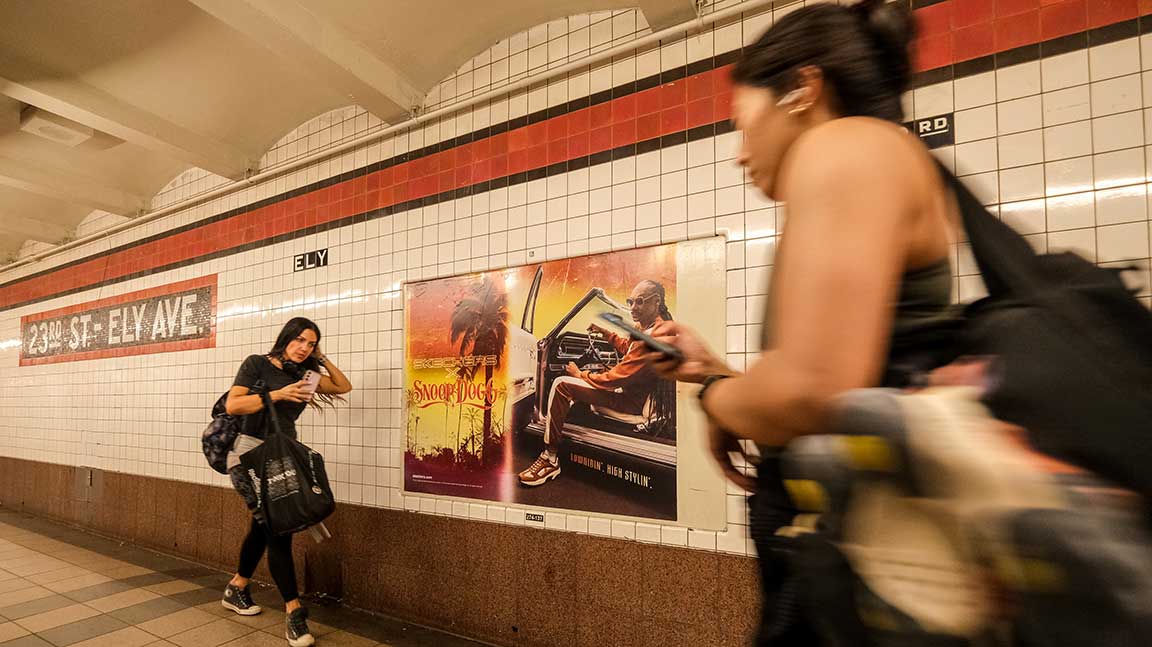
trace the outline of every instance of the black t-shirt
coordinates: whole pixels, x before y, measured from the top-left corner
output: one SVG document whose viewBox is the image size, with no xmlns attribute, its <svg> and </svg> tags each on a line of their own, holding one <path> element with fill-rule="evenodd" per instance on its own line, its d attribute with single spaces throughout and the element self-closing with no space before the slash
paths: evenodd
<svg viewBox="0 0 1152 647">
<path fill-rule="evenodd" d="M 263 381 L 263 386 L 269 393 L 299 381 L 299 378 L 277 367 L 265 355 L 251 355 L 243 362 L 234 381 L 233 386 L 240 386 L 253 389 L 259 381 Z M 281 431 L 292 437 L 296 436 L 295 421 L 307 406 L 303 403 L 281 401 L 273 404 L 277 413 Z M 255 414 L 243 416 L 241 433 L 263 439 L 265 437 L 264 410 Z"/>
</svg>

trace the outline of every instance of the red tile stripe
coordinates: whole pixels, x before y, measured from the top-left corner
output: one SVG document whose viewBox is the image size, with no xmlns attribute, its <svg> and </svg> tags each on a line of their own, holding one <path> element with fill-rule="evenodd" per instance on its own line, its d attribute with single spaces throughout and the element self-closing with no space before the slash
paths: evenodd
<svg viewBox="0 0 1152 647">
<path fill-rule="evenodd" d="M 926 71 L 1036 43 L 1152 14 L 1152 0 L 948 0 L 916 10 L 920 33 L 915 46 L 915 71 Z"/>
<path fill-rule="evenodd" d="M 210 316 L 210 333 L 205 337 L 194 339 L 164 342 L 120 348 L 96 350 L 35 358 L 26 358 L 21 355 L 19 366 L 30 366 L 171 352 L 209 348 L 214 348 L 216 344 L 216 320 L 218 300 L 217 273 L 196 278 L 55 309 L 21 317 L 21 332 L 30 323 L 164 295 L 178 293 L 204 287 L 211 287 Z"/>
<path fill-rule="evenodd" d="M 47 311 L 27 315 L 21 318 L 22 325 L 30 323 L 121 304 L 205 287 L 213 287 L 217 286 L 218 274 L 213 274 L 205 276 L 105 298 Z M 212 312 L 214 313 L 216 304 L 216 291 L 213 290 Z"/>
<path fill-rule="evenodd" d="M 0 309 L 183 261 L 415 199 L 422 198 L 698 127 L 728 120 L 731 91 L 730 66 L 725 66 L 433 154 L 269 205 L 0 288 Z"/>
</svg>

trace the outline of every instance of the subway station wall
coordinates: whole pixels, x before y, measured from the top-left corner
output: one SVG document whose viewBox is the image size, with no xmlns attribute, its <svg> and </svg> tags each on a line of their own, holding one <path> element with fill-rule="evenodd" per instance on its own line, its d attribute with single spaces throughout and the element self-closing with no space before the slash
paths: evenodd
<svg viewBox="0 0 1152 647">
<path fill-rule="evenodd" d="M 740 600 L 708 600 L 709 583 L 673 606 L 693 606 L 692 622 L 657 611 L 685 636 L 740 645 L 751 625 L 755 596 L 743 494 L 728 489 L 726 531 L 706 531 L 585 514 L 547 513 L 543 522 L 526 529 L 523 508 L 408 495 L 402 491 L 402 282 L 718 235 L 727 237 L 727 355 L 738 368 L 755 357 L 766 289 L 786 209 L 747 189 L 734 159 L 739 140 L 728 124 L 728 68 L 742 46 L 800 3 L 780 3 L 773 9 L 628 55 L 439 121 L 423 124 L 348 153 L 0 276 L 0 455 L 19 505 L 228 566 L 240 538 L 217 518 L 238 504 L 200 455 L 199 436 L 215 398 L 226 389 L 245 355 L 266 351 L 280 325 L 294 314 L 314 318 L 324 331 L 323 347 L 357 386 L 345 407 L 301 417 L 301 440 L 325 454 L 334 489 L 348 516 L 378 529 L 381 550 L 399 536 L 433 543 L 464 532 L 502 537 L 523 552 L 564 544 L 572 557 L 593 546 L 638 546 L 632 568 L 701 559 L 706 582 L 739 581 Z M 976 189 L 985 202 L 1041 249 L 1074 249 L 1103 264 L 1142 266 L 1127 275 L 1149 303 L 1149 146 L 1152 142 L 1152 24 L 1147 0 L 946 0 L 913 2 L 921 21 L 916 86 L 906 97 L 909 120 L 947 116 L 949 133 L 933 151 Z M 569 600 L 595 594 L 602 601 L 568 628 L 554 627 L 543 609 L 514 607 L 513 617 L 481 611 L 483 599 L 457 600 L 461 612 L 481 618 L 459 630 L 503 643 L 547 644 L 548 631 L 570 632 L 620 613 L 629 586 L 594 588 L 582 578 L 556 578 Z M 327 548 L 300 548 L 315 587 L 347 592 L 360 572 Z M 76 349 L 52 345 L 77 313 L 89 316 L 89 325 L 118 326 L 116 340 Z M 412 563 L 396 564 L 393 551 L 371 576 L 376 583 L 395 571 L 412 583 L 443 568 L 412 553 Z M 360 597 L 362 604 L 443 626 L 452 622 L 426 605 Z M 983 289 L 963 244 L 954 249 L 957 298 L 972 299 Z M 550 51 L 576 47 L 578 23 L 536 39 Z M 517 582 L 471 571 L 466 585 L 512 591 Z M 169 508 L 181 517 L 168 544 L 150 537 Z M 294 256 L 328 249 L 327 266 L 295 272 Z M 341 550 L 372 551 L 375 539 L 340 523 L 359 543 L 340 543 Z M 179 546 L 176 531 L 199 526 L 220 530 Z M 653 581 L 646 603 L 654 610 L 673 604 Z M 97 492 L 83 482 L 89 469 L 117 486 Z M 673 567 L 652 568 L 692 587 Z M 219 502 L 188 508 L 189 496 Z"/>
</svg>

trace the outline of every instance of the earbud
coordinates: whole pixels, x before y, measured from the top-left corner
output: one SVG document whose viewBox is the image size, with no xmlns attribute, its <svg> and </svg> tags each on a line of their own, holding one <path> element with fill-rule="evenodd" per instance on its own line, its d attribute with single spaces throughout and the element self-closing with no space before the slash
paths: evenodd
<svg viewBox="0 0 1152 647">
<path fill-rule="evenodd" d="M 799 115 L 807 111 L 813 104 L 809 101 L 804 101 L 807 88 L 802 87 L 790 92 L 778 101 L 777 107 L 785 107 L 792 106 L 788 113 L 794 116 Z"/>
<path fill-rule="evenodd" d="M 780 99 L 777 104 L 778 107 L 785 107 L 794 104 L 800 100 L 806 92 L 806 88 L 799 88 L 790 92 Z"/>
</svg>

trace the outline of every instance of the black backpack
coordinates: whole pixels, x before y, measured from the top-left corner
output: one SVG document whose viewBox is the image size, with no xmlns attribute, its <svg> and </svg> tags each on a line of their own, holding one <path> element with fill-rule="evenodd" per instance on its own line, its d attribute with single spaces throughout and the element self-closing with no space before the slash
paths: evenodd
<svg viewBox="0 0 1152 647">
<path fill-rule="evenodd" d="M 1074 253 L 1037 254 L 1021 235 L 987 211 L 978 199 L 942 165 L 942 175 L 955 193 L 972 250 L 989 295 L 969 306 L 958 349 L 962 354 L 994 356 L 996 383 L 985 403 L 998 418 L 1025 427 L 1033 444 L 1041 451 L 1080 466 L 1152 500 L 1152 315 L 1125 286 L 1117 270 L 1101 268 Z"/>
</svg>

